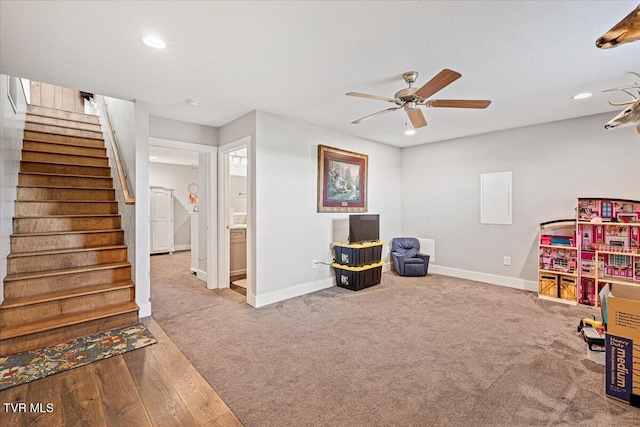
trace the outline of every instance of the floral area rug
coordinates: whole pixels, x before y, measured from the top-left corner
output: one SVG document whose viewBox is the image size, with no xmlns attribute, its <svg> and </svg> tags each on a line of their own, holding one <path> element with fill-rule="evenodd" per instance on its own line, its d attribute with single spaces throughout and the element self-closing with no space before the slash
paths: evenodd
<svg viewBox="0 0 640 427">
<path fill-rule="evenodd" d="M 39 379 L 94 362 L 157 343 L 152 334 L 141 323 L 100 333 L 37 349 L 15 354 L 0 358 L 0 390 L 2 390 Z"/>
</svg>

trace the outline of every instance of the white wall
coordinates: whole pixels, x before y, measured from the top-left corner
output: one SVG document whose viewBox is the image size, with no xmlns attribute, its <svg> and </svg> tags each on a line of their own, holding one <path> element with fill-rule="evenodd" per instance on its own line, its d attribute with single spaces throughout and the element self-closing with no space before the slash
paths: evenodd
<svg viewBox="0 0 640 427">
<path fill-rule="evenodd" d="M 218 146 L 219 141 L 218 132 L 218 128 L 202 125 L 174 120 L 155 116 L 149 116 L 149 137 L 173 140 L 213 146 Z"/>
<path fill-rule="evenodd" d="M 388 243 L 392 237 L 400 235 L 400 218 L 401 194 L 400 189 L 401 149 L 259 111 L 257 115 L 256 138 L 256 242 L 257 280 L 256 307 L 334 285 L 333 273 L 329 266 L 322 265 L 312 270 L 312 260 L 327 262 L 331 242 L 347 236 L 334 236 L 335 222 L 346 222 L 348 214 L 317 213 L 317 152 L 319 143 L 368 155 L 368 212 L 380 214 L 381 239 Z M 388 261 L 386 245 L 382 257 Z"/>
<path fill-rule="evenodd" d="M 633 128 L 606 130 L 602 127 L 613 115 L 604 114 L 496 132 L 402 149 L 402 234 L 435 239 L 438 266 L 433 271 L 473 278 L 525 289 L 537 290 L 537 239 L 539 223 L 553 219 L 574 218 L 576 197 L 603 197 L 640 199 L 640 138 Z M 513 225 L 480 225 L 480 173 L 513 171 Z M 503 265 L 503 256 L 511 256 L 511 267 Z M 468 271 L 482 274 L 469 276 Z"/>
<path fill-rule="evenodd" d="M 126 175 L 130 193 L 135 199 L 135 154 L 136 150 L 135 141 L 135 106 L 134 102 L 114 98 L 104 97 L 107 108 L 116 136 L 122 164 Z M 101 111 L 100 118 L 113 180 L 122 226 L 124 230 L 124 242 L 127 247 L 127 259 L 132 265 L 132 274 L 135 278 L 136 265 L 135 261 L 136 233 L 135 221 L 136 205 L 126 204 L 122 186 L 120 182 L 107 123 Z"/>
<path fill-rule="evenodd" d="M 190 249 L 191 240 L 190 231 L 190 214 L 193 210 L 193 206 L 189 201 L 189 193 L 188 188 L 191 183 L 198 183 L 198 168 L 192 166 L 168 164 L 153 162 L 149 164 L 149 185 L 175 189 L 173 201 L 174 211 L 174 245 L 177 250 L 183 250 Z"/>
<path fill-rule="evenodd" d="M 26 100 L 22 86 L 17 78 L 0 75 L 0 304 L 4 298 L 4 285 L 2 281 L 7 273 L 7 256 L 10 251 L 10 236 L 13 231 L 12 219 L 14 214 L 14 202 L 16 198 L 18 179 L 19 163 L 21 156 L 26 107 Z M 9 79 L 13 79 L 17 85 L 16 110 L 15 112 L 8 98 Z"/>
<path fill-rule="evenodd" d="M 141 101 L 135 101 L 135 185 L 135 195 L 136 199 L 135 220 L 136 238 L 135 253 L 136 267 L 135 271 L 136 301 L 140 308 L 139 317 L 147 317 L 151 315 L 150 289 L 150 232 L 149 217 L 150 213 L 149 176 L 149 105 Z"/>
</svg>

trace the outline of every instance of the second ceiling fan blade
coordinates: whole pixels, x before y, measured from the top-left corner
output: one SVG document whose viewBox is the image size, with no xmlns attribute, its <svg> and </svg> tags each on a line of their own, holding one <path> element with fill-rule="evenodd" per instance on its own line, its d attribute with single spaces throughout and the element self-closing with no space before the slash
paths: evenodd
<svg viewBox="0 0 640 427">
<path fill-rule="evenodd" d="M 450 84 L 456 80 L 461 77 L 461 74 L 455 71 L 448 69 L 444 69 L 414 93 L 425 100 L 437 92 Z"/>
<path fill-rule="evenodd" d="M 391 108 L 380 111 L 367 116 L 363 117 L 352 122 L 350 123 L 354 124 L 358 124 L 369 119 L 385 114 L 389 112 L 397 110 L 403 107 L 393 107 L 395 108 Z"/>
<path fill-rule="evenodd" d="M 370 99 L 380 100 L 389 102 L 396 103 L 395 99 L 379 96 L 355 92 L 349 92 L 344 95 L 359 97 Z"/>
<path fill-rule="evenodd" d="M 489 100 L 467 100 L 445 99 L 440 100 L 432 100 L 427 102 L 426 105 L 433 107 L 456 108 L 469 108 L 482 109 L 486 108 L 490 105 L 491 101 Z"/>
<path fill-rule="evenodd" d="M 416 108 L 416 109 L 411 110 L 407 113 L 412 124 L 415 129 L 420 128 L 426 126 L 427 124 L 426 120 L 421 110 L 420 110 Z"/>
</svg>

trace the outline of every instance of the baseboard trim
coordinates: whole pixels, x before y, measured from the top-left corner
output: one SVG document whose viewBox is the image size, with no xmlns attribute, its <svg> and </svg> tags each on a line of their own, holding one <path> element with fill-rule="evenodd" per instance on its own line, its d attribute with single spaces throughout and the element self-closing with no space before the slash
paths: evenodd
<svg viewBox="0 0 640 427">
<path fill-rule="evenodd" d="M 139 319 L 151 316 L 151 303 L 147 302 L 143 304 L 137 302 L 139 307 L 140 307 L 138 315 Z"/>
<path fill-rule="evenodd" d="M 522 279 L 496 275 L 472 271 L 459 269 L 437 265 L 429 264 L 429 271 L 431 273 L 438 274 L 493 284 L 512 288 L 534 292 L 538 292 L 538 283 L 536 282 Z"/>
<path fill-rule="evenodd" d="M 248 294 L 247 298 L 247 302 L 254 307 L 260 307 L 306 294 L 328 288 L 334 286 L 334 277 L 328 277 L 319 280 L 298 285 L 288 288 L 271 292 L 261 295 L 251 296 L 253 301 L 250 301 Z"/>
<path fill-rule="evenodd" d="M 193 268 L 191 268 L 190 271 L 196 274 L 196 277 L 200 280 L 207 282 L 208 275 L 207 272 L 205 272 L 199 269 Z"/>
</svg>

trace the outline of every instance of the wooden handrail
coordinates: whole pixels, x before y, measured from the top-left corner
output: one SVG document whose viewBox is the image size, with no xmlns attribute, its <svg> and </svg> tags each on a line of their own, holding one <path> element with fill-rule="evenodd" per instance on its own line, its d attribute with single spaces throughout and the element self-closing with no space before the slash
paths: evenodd
<svg viewBox="0 0 640 427">
<path fill-rule="evenodd" d="M 108 112 L 104 97 L 100 95 L 96 95 L 97 100 L 100 102 L 101 112 L 104 116 L 108 130 L 116 164 L 119 178 L 122 188 L 125 204 L 135 204 L 135 199 L 132 195 L 128 185 L 127 176 L 121 159 L 120 152 L 111 120 Z"/>
</svg>

